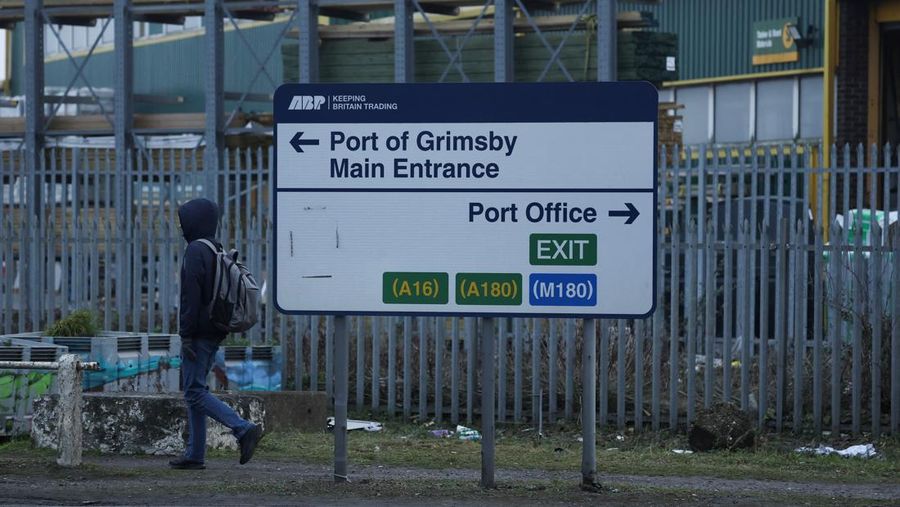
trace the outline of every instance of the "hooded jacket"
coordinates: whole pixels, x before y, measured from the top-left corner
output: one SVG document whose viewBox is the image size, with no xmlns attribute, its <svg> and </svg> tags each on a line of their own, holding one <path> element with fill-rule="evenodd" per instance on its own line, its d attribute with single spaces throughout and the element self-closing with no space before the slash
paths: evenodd
<svg viewBox="0 0 900 507">
<path fill-rule="evenodd" d="M 215 238 L 220 214 L 218 206 L 210 200 L 201 198 L 188 201 L 179 208 L 178 214 L 183 236 L 188 243 L 183 258 L 180 276 L 181 281 L 179 335 L 185 340 L 206 339 L 219 342 L 225 338 L 226 333 L 214 326 L 209 317 L 209 307 L 213 296 L 216 260 L 216 256 L 209 247 L 196 240 L 205 239 L 212 241 L 215 245 L 221 246 Z"/>
</svg>

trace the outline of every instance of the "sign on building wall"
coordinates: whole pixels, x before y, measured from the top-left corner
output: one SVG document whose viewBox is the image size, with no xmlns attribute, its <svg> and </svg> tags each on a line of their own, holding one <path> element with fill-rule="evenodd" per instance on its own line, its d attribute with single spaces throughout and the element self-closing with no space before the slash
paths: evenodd
<svg viewBox="0 0 900 507">
<path fill-rule="evenodd" d="M 753 24 L 752 39 L 752 65 L 759 65 L 776 63 L 797 62 L 799 57 L 797 45 L 790 33 L 789 26 L 797 26 L 798 18 L 783 18 L 779 19 L 758 21 Z"/>
<path fill-rule="evenodd" d="M 276 143 L 275 206 L 275 302 L 286 313 L 345 314 L 393 314 L 641 316 L 651 313 L 655 299 L 656 145 L 657 91 L 649 82 L 533 84 L 282 85 L 275 94 Z"/>
</svg>

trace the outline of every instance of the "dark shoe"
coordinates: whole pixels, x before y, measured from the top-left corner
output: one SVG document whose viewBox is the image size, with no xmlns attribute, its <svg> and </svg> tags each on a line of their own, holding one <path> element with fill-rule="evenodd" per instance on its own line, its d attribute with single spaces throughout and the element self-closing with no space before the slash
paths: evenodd
<svg viewBox="0 0 900 507">
<path fill-rule="evenodd" d="M 179 457 L 181 458 L 174 459 L 169 462 L 169 464 L 172 469 L 187 470 L 202 470 L 206 468 L 204 463 L 187 459 L 183 457 Z"/>
<path fill-rule="evenodd" d="M 262 428 L 258 425 L 254 424 L 239 440 L 240 452 L 240 464 L 242 465 L 248 463 L 253 455 L 258 443 L 262 437 Z"/>
</svg>

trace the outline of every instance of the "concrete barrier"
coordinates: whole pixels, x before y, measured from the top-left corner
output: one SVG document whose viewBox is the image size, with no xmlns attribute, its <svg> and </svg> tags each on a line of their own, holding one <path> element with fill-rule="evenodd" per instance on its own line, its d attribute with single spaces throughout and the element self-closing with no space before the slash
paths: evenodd
<svg viewBox="0 0 900 507">
<path fill-rule="evenodd" d="M 82 414 L 84 449 L 105 453 L 128 454 L 176 455 L 183 451 L 187 436 L 186 406 L 181 394 L 115 393 L 84 393 Z M 325 423 L 326 398 L 324 393 L 298 392 L 261 393 L 216 394 L 227 404 L 233 408 L 244 418 L 263 425 L 264 431 L 322 431 Z M 35 401 L 32 425 L 32 439 L 37 447 L 57 448 L 58 395 L 47 395 Z M 236 441 L 229 430 L 213 420 L 208 419 L 207 446 L 213 449 L 237 449 Z"/>
<path fill-rule="evenodd" d="M 95 371 L 99 369 L 99 364 L 92 362 L 82 363 L 76 354 L 64 354 L 56 361 L 8 361 L 0 360 L 0 369 L 23 369 L 56 371 L 58 375 L 58 390 L 60 394 L 55 396 L 58 401 L 56 409 L 48 414 L 48 426 L 53 426 L 53 435 L 59 443 L 56 447 L 58 452 L 57 463 L 65 467 L 75 467 L 81 465 L 82 457 L 82 376 L 84 371 Z"/>
</svg>

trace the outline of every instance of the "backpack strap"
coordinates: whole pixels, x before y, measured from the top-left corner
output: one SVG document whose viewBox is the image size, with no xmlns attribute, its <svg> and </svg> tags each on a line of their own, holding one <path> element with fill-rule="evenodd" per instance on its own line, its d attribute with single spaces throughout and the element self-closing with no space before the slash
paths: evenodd
<svg viewBox="0 0 900 507">
<path fill-rule="evenodd" d="M 197 241 L 204 244 L 205 245 L 211 249 L 214 253 L 218 254 L 220 251 L 212 242 L 206 239 L 199 239 L 195 241 Z"/>
<path fill-rule="evenodd" d="M 211 249 L 216 257 L 216 260 L 214 260 L 215 268 L 213 287 L 212 301 L 211 302 L 215 300 L 217 294 L 219 293 L 223 275 L 221 271 L 220 264 L 217 256 L 223 251 L 218 248 L 210 241 L 206 239 L 198 239 L 197 241 L 205 245 Z"/>
</svg>

